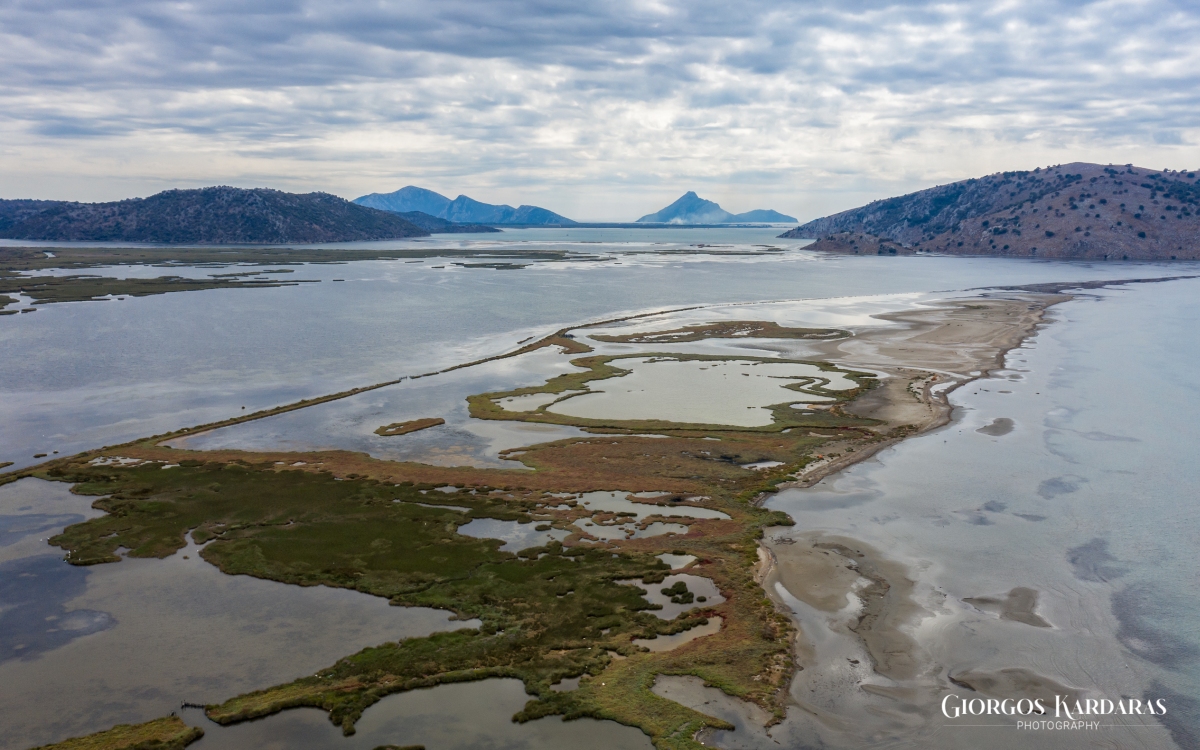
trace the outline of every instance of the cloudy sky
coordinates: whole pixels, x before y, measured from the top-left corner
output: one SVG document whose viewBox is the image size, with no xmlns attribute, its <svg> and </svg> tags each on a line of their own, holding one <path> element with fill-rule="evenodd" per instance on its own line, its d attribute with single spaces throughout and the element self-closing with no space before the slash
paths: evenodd
<svg viewBox="0 0 1200 750">
<path fill-rule="evenodd" d="M 211 183 L 329 191 L 349 198 L 412 184 L 492 202 L 539 204 L 579 220 L 628 220 L 661 207 L 689 188 L 735 212 L 766 206 L 808 219 L 878 198 L 981 174 L 1078 160 L 1176 168 L 1200 168 L 1200 4 L 1168 1 L 788 2 L 689 0 L 342 0 L 0 0 L 0 197 L 110 200 Z"/>
</svg>

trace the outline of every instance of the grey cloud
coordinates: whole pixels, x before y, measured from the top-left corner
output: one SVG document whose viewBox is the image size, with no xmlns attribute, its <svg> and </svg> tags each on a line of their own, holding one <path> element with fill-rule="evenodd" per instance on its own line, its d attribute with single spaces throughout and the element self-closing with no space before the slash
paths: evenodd
<svg viewBox="0 0 1200 750">
<path fill-rule="evenodd" d="M 1043 150 L 1135 144 L 1169 153 L 1195 138 L 1200 91 L 1200 11 L 1184 3 L 1011 2 L 1003 5 L 945 2 L 747 2 L 623 0 L 586 4 L 564 0 L 367 1 L 163 2 L 148 0 L 20 0 L 0 3 L 0 108 L 5 140 L 24 150 L 103 139 L 140 138 L 147 163 L 159 158 L 144 141 L 147 134 L 178 150 L 220 148 L 230 166 L 253 156 L 256 175 L 274 158 L 285 176 L 290 158 L 345 174 L 347 159 L 371 162 L 371 177 L 474 174 L 491 185 L 503 179 L 543 185 L 655 183 L 678 179 L 779 182 L 774 175 L 797 171 L 833 178 L 847 192 L 888 190 L 919 175 L 960 177 L 952 151 L 972 154 L 1033 143 Z M 345 187 L 356 195 L 375 185 Z"/>
</svg>

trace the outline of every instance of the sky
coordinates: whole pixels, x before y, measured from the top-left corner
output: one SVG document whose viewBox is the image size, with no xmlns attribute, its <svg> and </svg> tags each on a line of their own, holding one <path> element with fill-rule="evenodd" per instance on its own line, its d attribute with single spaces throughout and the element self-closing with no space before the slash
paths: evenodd
<svg viewBox="0 0 1200 750">
<path fill-rule="evenodd" d="M 807 220 L 878 199 L 988 173 L 1079 161 L 1180 169 L 1200 168 L 1200 3 L 1159 0 L 943 2 L 782 2 L 690 0 L 400 0 L 0 0 L 0 197 L 106 201 L 215 184 L 333 193 L 348 198 L 413 185 L 493 203 L 537 204 L 577 220 L 630 220 L 659 209 L 690 189 L 734 212 L 767 207 Z"/>
</svg>

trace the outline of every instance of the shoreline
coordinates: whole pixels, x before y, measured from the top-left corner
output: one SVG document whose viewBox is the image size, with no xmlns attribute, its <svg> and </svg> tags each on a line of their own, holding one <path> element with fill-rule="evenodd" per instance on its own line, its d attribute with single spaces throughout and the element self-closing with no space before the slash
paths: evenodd
<svg viewBox="0 0 1200 750">
<path fill-rule="evenodd" d="M 758 547 L 759 561 L 754 577 L 778 611 L 793 618 L 799 632 L 792 654 L 799 668 L 792 678 L 822 666 L 811 629 L 830 627 L 854 638 L 868 659 L 866 671 L 859 669 L 863 662 L 839 651 L 832 658 L 849 660 L 861 678 L 863 691 L 887 697 L 905 689 L 873 685 L 866 681 L 872 672 L 898 685 L 915 677 L 922 657 L 918 643 L 902 629 L 922 611 L 913 596 L 915 584 L 902 563 L 894 562 L 863 541 L 813 528 L 793 534 L 794 527 L 766 529 Z M 931 433 L 953 422 L 954 407 L 949 401 L 949 393 L 1004 368 L 1008 354 L 1038 334 L 1047 325 L 1046 310 L 1076 298 L 1057 289 L 1026 315 L 1016 331 L 991 352 L 983 352 L 964 373 L 932 373 L 919 367 L 895 368 L 889 373 L 894 382 L 906 371 L 922 374 L 917 393 L 907 388 L 928 411 L 926 420 L 912 426 L 911 432 L 858 448 L 778 486 L 778 490 L 806 489 L 909 438 Z M 916 339 L 946 325 L 927 309 L 928 321 L 910 313 L 885 314 L 877 317 L 907 321 L 913 326 L 905 332 L 892 332 L 890 337 Z M 820 706 L 793 699 L 790 703 L 837 732 L 846 729 L 838 718 Z M 876 363 L 856 359 L 848 363 L 831 358 L 839 366 L 887 370 Z M 763 493 L 755 502 L 764 507 L 774 493 Z M 807 616 L 796 610 L 796 601 L 808 606 Z M 955 301 L 942 308 L 967 305 L 965 301 Z M 829 342 L 833 350 L 839 342 Z"/>
</svg>

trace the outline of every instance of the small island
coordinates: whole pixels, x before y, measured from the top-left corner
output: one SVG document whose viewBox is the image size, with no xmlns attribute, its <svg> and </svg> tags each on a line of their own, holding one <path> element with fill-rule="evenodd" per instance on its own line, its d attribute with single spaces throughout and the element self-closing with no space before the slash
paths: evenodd
<svg viewBox="0 0 1200 750">
<path fill-rule="evenodd" d="M 378 435 L 383 436 L 395 436 L 407 434 L 439 425 L 445 424 L 445 420 L 441 418 L 424 418 L 403 422 L 394 423 L 377 428 L 374 432 Z"/>
</svg>

